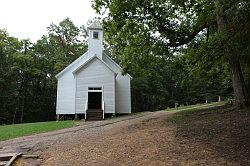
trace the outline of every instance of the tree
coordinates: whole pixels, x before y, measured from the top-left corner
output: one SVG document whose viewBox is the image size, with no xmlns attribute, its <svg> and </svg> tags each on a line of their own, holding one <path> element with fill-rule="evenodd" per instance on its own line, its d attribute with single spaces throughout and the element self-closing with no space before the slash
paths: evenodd
<svg viewBox="0 0 250 166">
<path fill-rule="evenodd" d="M 86 35 L 86 30 L 84 26 L 82 26 L 79 28 L 74 25 L 72 21 L 68 18 L 67 18 L 62 21 L 58 25 L 52 24 L 48 27 L 48 36 L 44 36 L 44 37 L 36 43 L 39 45 L 43 45 L 44 43 L 44 47 L 49 46 L 49 48 L 44 48 L 42 49 L 49 51 L 42 54 L 44 54 L 51 57 L 49 58 L 56 62 L 54 67 L 54 72 L 57 73 L 67 66 L 67 65 L 73 61 L 81 55 L 87 50 Z"/>
<path fill-rule="evenodd" d="M 234 15 L 230 17 L 233 17 L 231 21 L 234 24 L 230 24 L 230 18 L 228 19 L 229 16 L 227 16 L 224 10 L 225 6 L 223 3 L 225 3 L 224 1 L 220 0 L 215 0 L 216 16 L 217 23 L 219 31 L 222 33 L 227 40 L 229 40 L 228 47 L 225 51 L 229 62 L 232 76 L 232 81 L 234 89 L 234 92 L 237 103 L 237 105 L 241 106 L 248 105 L 249 103 L 249 98 L 247 89 L 243 75 L 241 67 L 240 60 L 239 56 L 240 56 L 239 50 L 233 46 L 234 42 L 230 42 L 230 40 L 233 40 L 235 30 L 237 34 L 238 33 L 243 31 L 243 33 L 247 33 L 244 29 L 244 24 L 248 23 L 243 20 L 237 20 L 235 21 Z M 242 14 L 248 14 L 250 11 L 244 8 L 248 7 L 249 10 L 249 2 L 245 2 L 243 1 L 237 3 L 238 7 L 232 7 L 237 10 L 235 11 L 242 12 L 241 6 L 241 4 L 244 11 L 245 9 L 247 13 L 243 12 Z M 241 29 L 235 28 L 237 22 L 239 26 L 243 26 L 243 30 Z M 236 14 L 240 16 L 242 15 Z M 236 41 L 239 42 L 239 40 Z"/>
<path fill-rule="evenodd" d="M 21 123 L 26 122 L 43 121 L 55 119 L 56 95 L 56 89 L 57 83 L 55 75 L 86 51 L 87 47 L 86 40 L 86 31 L 84 27 L 78 28 L 67 18 L 58 24 L 60 25 L 51 24 L 48 29 L 48 35 L 44 36 L 35 43 L 32 43 L 28 40 L 19 40 L 13 37 L 10 37 L 6 31 L 0 29 L 0 106 L 0 124 Z"/>
<path fill-rule="evenodd" d="M 17 52 L 21 51 L 22 47 L 22 46 L 21 42 L 16 38 L 12 37 L 11 38 L 5 30 L 0 30 L 0 95 L 0 106 L 1 104 L 0 111 L 0 124 L 3 123 L 10 122 L 13 116 L 15 108 L 16 102 L 16 100 L 12 100 L 16 98 L 16 83 L 12 73 L 13 58 L 12 58 Z"/>
<path fill-rule="evenodd" d="M 245 0 L 231 0 L 227 1 L 221 0 L 210 1 L 190 0 L 186 1 L 182 0 L 164 0 L 160 1 L 152 0 L 136 0 L 120 1 L 116 0 L 112 1 L 108 0 L 95 0 L 93 6 L 97 12 L 102 13 L 108 9 L 108 16 L 105 21 L 105 28 L 108 33 L 108 41 L 112 44 L 118 44 L 118 49 L 126 48 L 131 43 L 126 43 L 126 37 L 133 37 L 133 34 L 127 35 L 125 34 L 138 27 L 142 27 L 136 32 L 145 35 L 149 40 L 165 46 L 165 50 L 178 50 L 182 47 L 188 47 L 189 43 L 206 35 L 208 42 L 212 36 L 219 36 L 216 41 L 212 41 L 212 42 L 222 46 L 218 51 L 222 53 L 220 56 L 225 57 L 226 61 L 224 63 L 229 63 L 231 74 L 232 84 L 234 91 L 236 103 L 239 106 L 249 105 L 249 97 L 242 71 L 240 62 L 243 57 L 249 54 L 249 16 L 250 3 Z M 211 51 L 216 52 L 218 48 L 211 48 L 207 52 Z"/>
</svg>

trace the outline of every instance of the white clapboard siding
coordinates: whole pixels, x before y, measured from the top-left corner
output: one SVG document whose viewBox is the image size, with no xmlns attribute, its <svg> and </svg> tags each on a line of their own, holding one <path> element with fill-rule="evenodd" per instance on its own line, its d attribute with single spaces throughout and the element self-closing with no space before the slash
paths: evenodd
<svg viewBox="0 0 250 166">
<path fill-rule="evenodd" d="M 126 75 L 124 76 L 121 75 L 121 73 L 119 73 L 116 78 L 116 113 L 131 113 L 131 93 L 130 86 L 130 77 Z"/>
<path fill-rule="evenodd" d="M 103 99 L 105 103 L 105 113 L 115 113 L 115 73 L 108 68 L 101 60 L 96 57 L 97 58 L 94 58 L 75 73 L 76 81 L 76 113 L 84 113 L 85 107 L 86 101 L 87 103 L 88 93 L 88 87 L 102 87 L 103 93 Z"/>
<path fill-rule="evenodd" d="M 89 36 L 88 41 L 88 52 L 87 52 L 72 63 L 62 71 L 55 76 L 58 79 L 57 92 L 56 114 L 80 114 L 85 113 L 85 107 L 88 96 L 88 87 L 102 87 L 103 93 L 103 99 L 105 103 L 105 113 L 131 113 L 131 99 L 130 86 L 131 76 L 128 74 L 122 75 L 121 72 L 122 71 L 121 67 L 117 64 L 110 58 L 107 55 L 103 54 L 103 32 L 101 24 L 98 20 L 94 20 L 88 28 L 88 32 Z M 93 35 L 94 33 L 99 35 Z"/>
<path fill-rule="evenodd" d="M 93 55 L 97 55 L 100 59 L 102 59 L 103 51 L 103 32 L 102 30 L 91 30 L 89 31 L 89 35 L 90 37 L 88 39 L 88 48 L 89 54 Z M 98 32 L 99 35 L 97 36 L 100 38 L 96 39 L 93 39 L 93 32 L 95 32 L 93 31 Z"/>
<path fill-rule="evenodd" d="M 57 89 L 57 97 L 56 110 L 56 114 L 75 114 L 75 94 L 76 88 L 75 86 L 76 82 L 74 76 L 72 72 L 81 65 L 89 59 L 90 57 L 87 51 L 86 53 L 81 56 L 56 76 L 58 80 Z"/>
<path fill-rule="evenodd" d="M 66 74 L 58 79 L 57 94 L 57 104 L 56 113 L 59 114 L 75 114 L 75 86 L 68 86 L 70 85 L 74 85 L 75 83 L 75 81 L 73 77 L 72 72 L 70 76 L 70 74 Z"/>
<path fill-rule="evenodd" d="M 124 75 L 124 77 L 121 73 L 121 67 L 117 64 L 110 58 L 108 56 L 104 54 L 103 57 L 103 61 L 108 64 L 110 68 L 119 74 L 116 77 L 116 85 L 115 89 L 116 97 L 116 113 L 131 113 L 131 91 L 130 86 L 131 76 L 130 76 L 127 74 Z"/>
</svg>

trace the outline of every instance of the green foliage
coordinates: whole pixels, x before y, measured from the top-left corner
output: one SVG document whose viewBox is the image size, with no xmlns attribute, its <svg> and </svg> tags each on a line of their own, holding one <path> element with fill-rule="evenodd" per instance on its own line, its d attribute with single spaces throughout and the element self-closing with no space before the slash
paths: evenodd
<svg viewBox="0 0 250 166">
<path fill-rule="evenodd" d="M 87 50 L 86 35 L 86 30 L 84 26 L 83 26 L 79 28 L 74 25 L 72 21 L 67 18 L 58 24 L 60 25 L 51 24 L 48 28 L 48 36 L 43 36 L 42 39 L 38 40 L 36 44 L 34 45 L 34 49 L 35 53 L 47 59 L 52 63 L 53 67 L 54 68 L 50 69 L 52 73 L 50 73 L 52 76 L 58 73 L 63 69 L 71 62 L 72 62 L 81 55 Z"/>
<path fill-rule="evenodd" d="M 204 103 L 206 99 L 210 101 L 218 101 L 218 95 L 223 99 L 231 98 L 235 89 L 241 90 L 245 87 L 232 84 L 232 66 L 238 66 L 238 72 L 235 76 L 241 75 L 241 69 L 244 76 L 240 81 L 250 87 L 250 60 L 249 51 L 250 35 L 249 31 L 250 3 L 245 0 L 217 0 L 213 1 L 203 0 L 129 0 L 125 1 L 113 0 L 93 0 L 93 8 L 99 13 L 108 13 L 103 22 L 105 30 L 105 46 L 107 54 L 122 66 L 124 73 L 129 73 L 133 78 L 131 83 L 132 87 L 132 107 L 133 111 L 157 110 L 175 106 L 176 104 L 185 105 L 200 103 Z M 5 30 L 0 30 L 0 124 L 18 123 L 36 121 L 51 120 L 55 118 L 56 89 L 56 82 L 55 75 L 67 66 L 87 50 L 86 34 L 86 27 L 76 27 L 70 19 L 66 18 L 57 25 L 52 23 L 48 28 L 48 33 L 35 43 L 32 43 L 28 40 L 21 40 L 9 36 Z M 224 28 L 218 28 L 218 18 L 226 22 Z M 241 65 L 231 65 L 239 61 Z M 218 2 L 219 6 L 214 5 Z"/>
<path fill-rule="evenodd" d="M 226 103 L 224 102 L 213 102 L 215 103 L 205 104 L 192 105 L 181 107 L 177 110 L 175 109 L 169 109 L 172 110 L 178 111 L 175 115 L 168 119 L 169 122 L 177 124 L 179 123 L 183 123 L 185 119 L 186 118 L 190 116 L 191 116 L 199 114 L 205 114 L 209 112 L 209 110 L 213 110 L 226 105 Z M 168 111 L 167 109 L 166 111 Z"/>
<path fill-rule="evenodd" d="M 86 30 L 83 26 L 79 28 L 74 25 L 72 21 L 67 18 L 58 24 L 60 25 L 51 24 L 48 28 L 48 35 L 43 37 L 35 43 L 31 43 L 30 41 L 26 40 L 21 41 L 8 35 L 6 31 L 0 30 L 0 92 L 1 92 L 0 99 L 0 124 L 4 124 L 28 122 L 51 120 L 55 118 L 56 85 L 57 83 L 55 76 L 58 73 L 87 50 L 86 35 Z"/>
<path fill-rule="evenodd" d="M 168 106 L 173 107 L 176 103 L 183 104 L 198 103 L 207 101 L 216 101 L 220 95 L 225 99 L 231 97 L 233 92 L 228 59 L 228 53 L 232 52 L 241 58 L 245 79 L 249 77 L 248 66 L 246 62 L 249 56 L 249 1 L 229 1 L 217 0 L 222 2 L 222 7 L 225 12 L 223 17 L 228 18 L 228 23 L 226 28 L 227 32 L 219 32 L 217 23 L 218 9 L 213 1 L 207 1 L 193 0 L 189 1 L 177 0 L 165 0 L 161 1 L 151 0 L 142 1 L 134 0 L 125 1 L 95 0 L 92 7 L 100 14 L 104 13 L 108 16 L 104 19 L 104 24 L 106 35 L 106 40 L 110 47 L 110 51 L 113 57 L 122 65 L 124 72 L 130 73 L 134 78 L 132 83 L 133 99 L 135 106 L 134 110 L 151 110 L 153 105 L 153 110 Z M 248 85 L 250 81 L 246 81 Z"/>
<path fill-rule="evenodd" d="M 44 122 L 30 123 L 20 124 L 10 125 L 6 125 L 0 126 L 0 141 L 1 141 L 18 137 L 24 136 L 41 133 L 57 130 L 65 128 L 73 127 L 74 125 L 74 121 L 61 121 L 57 122 L 53 121 L 54 122 Z"/>
</svg>

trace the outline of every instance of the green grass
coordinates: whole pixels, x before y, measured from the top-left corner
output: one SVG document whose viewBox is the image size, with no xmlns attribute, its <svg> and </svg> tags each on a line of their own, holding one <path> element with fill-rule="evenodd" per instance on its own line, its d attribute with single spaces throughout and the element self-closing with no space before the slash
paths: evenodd
<svg viewBox="0 0 250 166">
<path fill-rule="evenodd" d="M 226 102 L 214 102 L 214 103 L 199 105 L 194 105 L 186 107 L 179 108 L 177 114 L 176 112 L 175 116 L 172 117 L 168 120 L 172 122 L 172 123 L 176 123 L 183 122 L 186 117 L 191 116 L 195 114 L 201 114 L 199 113 L 203 114 L 209 112 L 207 111 L 206 110 L 213 107 L 217 107 L 222 106 L 226 104 Z M 174 110 L 176 110 L 175 108 Z"/>
<path fill-rule="evenodd" d="M 214 103 L 202 104 L 191 105 L 178 107 L 178 112 L 179 111 L 180 111 L 184 110 L 186 111 L 189 110 L 193 110 L 193 109 L 195 110 L 207 107 L 216 106 L 220 106 L 225 104 L 225 102 L 212 102 Z M 172 108 L 164 110 L 165 111 L 176 111 L 177 109 L 175 108 Z M 186 110 L 185 109 L 186 109 L 188 109 Z"/>
<path fill-rule="evenodd" d="M 0 141 L 1 141 L 13 138 L 24 136 L 51 131 L 57 130 L 65 128 L 73 127 L 74 125 L 74 121 L 58 121 L 60 122 L 53 121 L 49 121 L 51 122 L 46 122 L 28 123 L 22 124 L 6 125 L 0 126 Z"/>
</svg>

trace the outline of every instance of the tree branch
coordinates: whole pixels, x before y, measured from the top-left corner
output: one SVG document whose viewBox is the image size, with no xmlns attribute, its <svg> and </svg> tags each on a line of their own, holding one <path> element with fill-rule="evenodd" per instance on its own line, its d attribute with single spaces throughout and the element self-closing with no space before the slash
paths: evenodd
<svg viewBox="0 0 250 166">
<path fill-rule="evenodd" d="M 216 22 L 216 18 L 213 18 L 213 19 L 209 21 L 209 20 L 203 24 L 199 26 L 194 26 L 194 27 L 193 31 L 188 34 L 187 32 L 186 35 L 182 35 L 186 33 L 184 33 L 176 32 L 175 30 L 170 28 L 170 24 L 169 22 L 165 22 L 160 16 L 155 13 L 155 10 L 149 7 L 147 9 L 148 11 L 157 22 L 158 30 L 161 34 L 165 34 L 166 37 L 168 37 L 173 34 L 172 33 L 180 35 L 175 38 L 168 38 L 170 39 L 170 43 L 167 44 L 168 46 L 173 47 L 177 47 L 188 43 L 197 36 L 198 33 L 212 25 L 214 25 L 218 22 Z M 181 35 L 183 36 L 180 36 Z"/>
<path fill-rule="evenodd" d="M 188 43 L 197 36 L 197 34 L 206 28 L 207 28 L 212 25 L 215 25 L 216 24 L 216 20 L 215 19 L 211 20 L 212 21 L 206 23 L 195 29 L 188 35 L 186 36 L 188 37 L 184 38 L 181 40 L 175 42 L 171 42 L 171 40 L 169 44 L 166 44 L 171 47 L 177 47 Z"/>
</svg>

